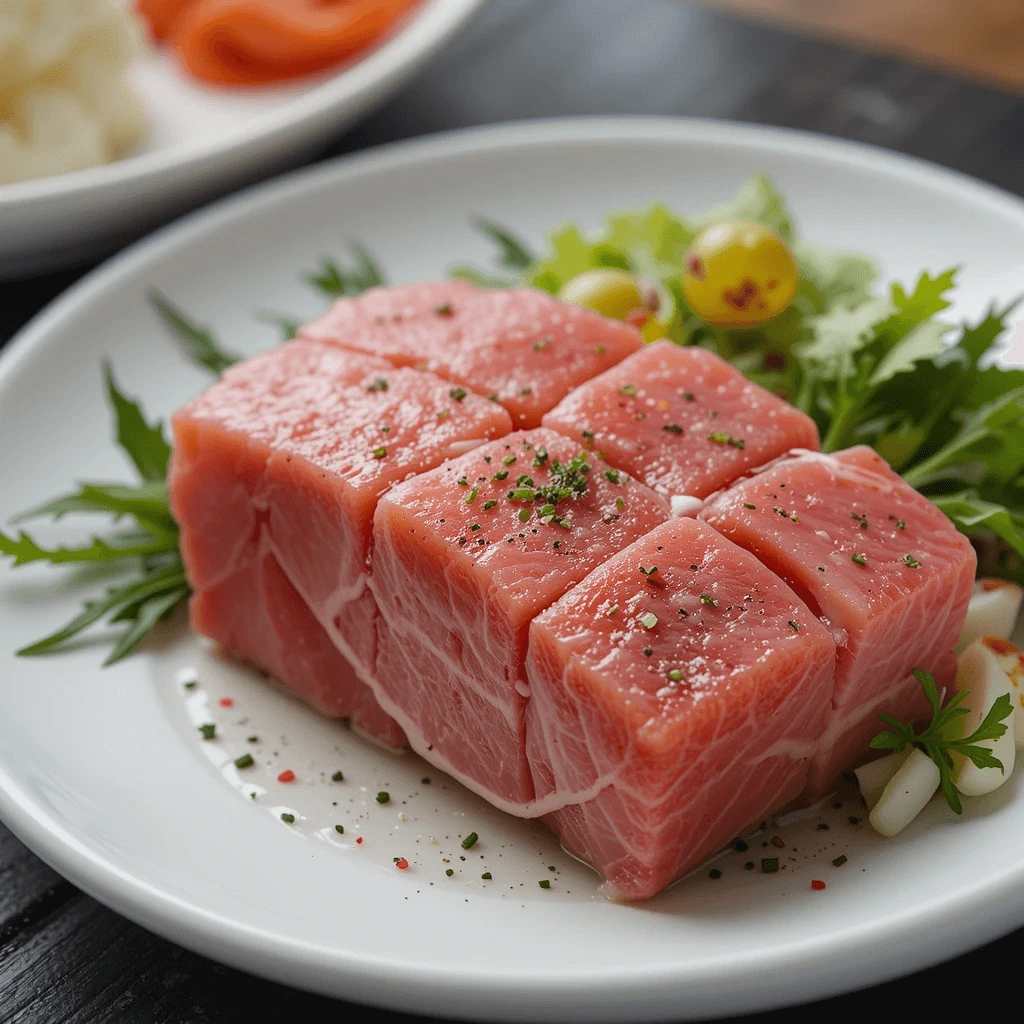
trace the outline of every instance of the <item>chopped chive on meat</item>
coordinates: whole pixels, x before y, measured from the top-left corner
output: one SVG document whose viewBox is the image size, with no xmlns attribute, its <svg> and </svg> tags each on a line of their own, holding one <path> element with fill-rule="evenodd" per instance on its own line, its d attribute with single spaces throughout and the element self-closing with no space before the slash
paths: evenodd
<svg viewBox="0 0 1024 1024">
<path fill-rule="evenodd" d="M 682 391 L 681 395 L 685 400 L 690 401 L 694 401 L 695 397 L 693 393 L 689 391 Z"/>
<path fill-rule="evenodd" d="M 442 316 L 449 316 L 453 315 L 453 308 L 451 302 L 446 302 L 435 307 L 435 313 Z"/>
<path fill-rule="evenodd" d="M 470 531 L 475 532 L 480 530 L 481 528 L 480 524 L 474 523 L 469 526 Z"/>
<path fill-rule="evenodd" d="M 794 620 L 788 620 L 788 624 L 795 632 L 799 632 L 800 627 L 798 623 Z"/>
<path fill-rule="evenodd" d="M 832 862 L 834 866 L 839 867 L 846 863 L 848 859 L 845 855 L 840 855 L 839 857 L 835 858 Z"/>
<path fill-rule="evenodd" d="M 456 482 L 458 486 L 463 487 L 468 487 L 469 485 L 468 479 L 464 476 L 459 478 Z"/>
<path fill-rule="evenodd" d="M 867 560 L 865 555 L 859 553 L 855 553 L 851 555 L 851 560 L 855 563 L 862 566 L 867 566 Z"/>
<path fill-rule="evenodd" d="M 613 484 L 620 484 L 620 475 L 618 470 L 612 469 L 604 469 L 604 478 Z"/>
<path fill-rule="evenodd" d="M 552 545 L 553 549 L 559 549 L 560 547 L 560 541 L 554 541 Z"/>
<path fill-rule="evenodd" d="M 550 889 L 551 884 L 549 879 L 541 879 L 538 883 L 542 889 Z"/>
<path fill-rule="evenodd" d="M 536 449 L 533 461 L 533 466 L 536 468 L 540 468 L 545 465 L 549 458 L 549 454 L 545 448 Z"/>
<path fill-rule="evenodd" d="M 708 435 L 708 440 L 716 444 L 733 446 L 741 450 L 745 449 L 745 440 L 741 438 L 737 438 L 725 432 L 714 432 Z"/>
<path fill-rule="evenodd" d="M 509 474 L 507 470 L 498 470 L 492 478 L 495 481 L 502 481 L 508 478 Z"/>
<path fill-rule="evenodd" d="M 899 518 L 896 522 L 896 528 L 899 530 L 905 530 L 905 521 Z"/>
<path fill-rule="evenodd" d="M 454 874 L 454 870 L 451 868 L 447 868 L 449 869 L 446 869 L 445 873 L 447 877 L 452 877 Z"/>
<path fill-rule="evenodd" d="M 520 394 L 524 396 L 532 394 L 532 387 L 527 386 L 520 388 Z"/>
<path fill-rule="evenodd" d="M 619 604 L 613 604 L 608 610 L 606 614 L 610 617 L 615 615 L 619 610 Z"/>
<path fill-rule="evenodd" d="M 546 503 L 538 509 L 538 514 L 541 518 L 552 516 L 556 510 L 556 506 L 551 503 Z"/>
<path fill-rule="evenodd" d="M 712 607 L 718 607 L 718 600 L 709 594 L 704 593 L 700 595 L 700 600 L 701 604 Z"/>
<path fill-rule="evenodd" d="M 287 812 L 280 814 L 280 819 L 285 823 L 289 824 L 293 824 L 296 820 L 294 814 Z"/>
<path fill-rule="evenodd" d="M 254 764 L 254 760 L 251 754 L 246 753 L 235 759 L 234 763 L 237 768 L 242 769 L 249 768 Z"/>
<path fill-rule="evenodd" d="M 344 834 L 345 831 L 344 826 L 340 824 L 335 824 L 335 831 L 339 834 Z"/>
<path fill-rule="evenodd" d="M 534 487 L 534 479 L 525 473 L 519 475 L 516 482 L 517 486 L 521 486 Z"/>
<path fill-rule="evenodd" d="M 648 612 L 640 617 L 639 621 L 646 629 L 650 630 L 656 627 L 659 621 L 657 616 L 652 612 Z"/>
<path fill-rule="evenodd" d="M 584 440 L 592 444 L 595 440 L 595 436 L 593 432 L 589 430 L 585 429 L 581 433 Z"/>
<path fill-rule="evenodd" d="M 545 336 L 533 343 L 533 349 L 537 351 L 541 351 L 551 344 L 552 340 L 551 336 Z"/>
<path fill-rule="evenodd" d="M 437 414 L 437 419 L 444 419 L 448 417 L 451 412 L 447 409 L 441 409 Z"/>
<path fill-rule="evenodd" d="M 636 386 L 633 384 L 624 384 L 619 389 L 620 393 L 629 397 L 636 397 L 638 393 Z"/>
<path fill-rule="evenodd" d="M 333 782 L 340 782 L 344 780 L 344 776 L 342 771 L 338 770 L 333 773 L 331 777 Z"/>
<path fill-rule="evenodd" d="M 532 515 L 532 510 L 528 508 L 524 508 L 519 511 L 518 516 L 519 521 L 523 523 L 528 522 Z"/>
<path fill-rule="evenodd" d="M 678 435 L 682 435 L 684 431 L 680 425 L 673 423 L 663 425 L 662 430 L 668 432 Z"/>
<path fill-rule="evenodd" d="M 493 499 L 488 499 L 490 500 L 485 501 L 482 507 L 484 511 L 485 510 L 489 510 L 497 505 L 497 500 Z"/>
<path fill-rule="evenodd" d="M 595 353 L 598 355 L 602 355 L 606 352 L 606 347 L 602 344 L 598 344 L 595 348 Z"/>
<path fill-rule="evenodd" d="M 748 502 L 744 502 L 743 507 L 753 510 L 756 509 L 756 505 L 752 503 Z"/>
<path fill-rule="evenodd" d="M 533 488 L 519 487 L 508 492 L 508 499 L 515 501 L 533 501 L 536 496 L 536 492 Z"/>
<path fill-rule="evenodd" d="M 681 670 L 677 669 L 671 669 L 667 674 L 668 679 L 674 682 L 680 682 L 683 678 L 683 674 Z"/>
<path fill-rule="evenodd" d="M 484 872 L 481 876 L 481 880 L 491 880 L 492 876 L 491 872 Z"/>
<path fill-rule="evenodd" d="M 761 858 L 761 867 L 762 873 L 769 874 L 778 872 L 779 868 L 779 860 L 776 856 L 771 858 Z"/>
<path fill-rule="evenodd" d="M 488 400 L 489 400 L 495 403 L 499 403 L 499 397 L 497 393 L 492 393 L 488 395 Z"/>
<path fill-rule="evenodd" d="M 623 498 L 621 496 L 616 498 L 615 502 L 616 508 L 621 510 L 624 506 L 625 503 Z"/>
<path fill-rule="evenodd" d="M 450 397 L 457 402 L 462 402 L 468 393 L 463 387 L 457 387 L 449 390 L 449 397 Z"/>
<path fill-rule="evenodd" d="M 505 466 L 513 465 L 516 462 L 517 456 L 513 454 L 511 454 L 504 457 L 502 461 Z"/>
<path fill-rule="evenodd" d="M 479 837 L 476 832 L 471 832 L 461 841 L 461 846 L 464 850 L 468 850 L 474 847 L 478 841 Z"/>
<path fill-rule="evenodd" d="M 385 458 L 387 455 L 387 448 L 383 446 L 379 446 L 372 450 L 372 454 L 374 458 L 379 460 Z"/>
<path fill-rule="evenodd" d="M 372 392 L 380 392 L 387 391 L 389 387 L 389 384 L 387 380 L 383 378 L 378 378 L 369 385 L 367 387 L 367 391 Z"/>
<path fill-rule="evenodd" d="M 475 500 L 478 495 L 479 491 L 477 487 L 473 487 L 467 495 L 465 499 L 465 504 L 472 504 Z"/>
<path fill-rule="evenodd" d="M 658 573 L 658 568 L 656 565 L 648 568 L 641 564 L 638 568 L 641 574 L 650 582 L 651 577 Z"/>
<path fill-rule="evenodd" d="M 216 725 L 208 723 L 199 726 L 198 728 L 204 740 L 213 740 L 216 735 Z"/>
<path fill-rule="evenodd" d="M 903 560 L 908 567 L 913 568 L 920 568 L 920 562 L 911 554 L 905 555 Z"/>
<path fill-rule="evenodd" d="M 380 804 L 387 804 L 390 800 L 390 796 L 388 792 L 384 791 L 379 791 L 376 796 L 376 801 Z"/>
</svg>

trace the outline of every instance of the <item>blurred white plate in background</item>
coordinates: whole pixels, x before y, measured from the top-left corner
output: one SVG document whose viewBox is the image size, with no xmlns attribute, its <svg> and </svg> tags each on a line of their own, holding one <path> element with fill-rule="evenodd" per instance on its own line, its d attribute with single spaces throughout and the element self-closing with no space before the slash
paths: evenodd
<svg viewBox="0 0 1024 1024">
<path fill-rule="evenodd" d="M 210 88 L 187 77 L 164 51 L 152 51 L 133 67 L 133 83 L 146 109 L 149 133 L 139 152 L 125 159 L 87 170 L 0 186 L 0 279 L 21 277 L 85 261 L 204 200 L 293 163 L 322 147 L 343 127 L 392 92 L 467 21 L 483 0 L 428 0 L 381 45 L 331 75 L 281 87 L 231 90 Z"/>
<path fill-rule="evenodd" d="M 682 1020 L 763 1009 L 868 985 L 952 956 L 1024 923 L 1024 764 L 999 791 L 972 802 L 960 821 L 939 800 L 893 841 L 847 819 L 862 814 L 855 796 L 786 831 L 777 874 L 743 869 L 766 851 L 727 852 L 714 882 L 704 869 L 642 906 L 617 906 L 599 897 L 597 876 L 563 854 L 543 826 L 503 815 L 413 757 L 387 754 L 283 696 L 257 674 L 212 658 L 179 617 L 140 653 L 110 669 L 100 669 L 104 649 L 88 645 L 53 658 L 17 659 L 12 652 L 77 612 L 78 600 L 48 570 L 0 568 L 0 814 L 13 831 L 50 864 L 95 897 L 157 933 L 247 971 L 329 994 L 449 1018 L 600 1021 Z M 100 360 L 110 357 L 123 387 L 163 418 L 206 385 L 210 376 L 184 361 L 146 303 L 147 290 L 158 286 L 235 351 L 251 353 L 279 342 L 278 330 L 253 319 L 261 309 L 310 318 L 325 305 L 300 279 L 324 253 L 342 254 L 346 239 L 364 241 L 393 282 L 441 277 L 453 262 L 487 262 L 493 249 L 469 224 L 474 213 L 508 225 L 539 247 L 545 231 L 570 218 L 596 228 L 610 211 L 658 200 L 695 213 L 731 196 L 749 173 L 766 170 L 787 194 L 805 237 L 878 257 L 885 276 L 907 280 L 960 263 L 965 291 L 979 306 L 1024 250 L 1024 201 L 960 176 L 878 150 L 796 133 L 701 122 L 627 119 L 553 122 L 461 132 L 356 155 L 271 182 L 195 214 L 124 253 L 74 287 L 22 333 L 0 359 L 0 435 L 6 442 L 0 473 L 0 520 L 66 490 L 74 479 L 124 479 L 101 392 Z M 187 691 L 175 673 L 187 664 L 199 668 L 199 687 Z M 216 720 L 219 740 L 205 744 L 195 727 Z M 250 749 L 258 764 L 240 774 L 231 760 Z M 458 841 L 471 830 L 481 839 L 469 852 Z M 1017 280 L 1002 280 L 1002 300 L 1019 290 Z M 288 767 L 299 775 L 295 784 L 274 781 Z"/>
</svg>

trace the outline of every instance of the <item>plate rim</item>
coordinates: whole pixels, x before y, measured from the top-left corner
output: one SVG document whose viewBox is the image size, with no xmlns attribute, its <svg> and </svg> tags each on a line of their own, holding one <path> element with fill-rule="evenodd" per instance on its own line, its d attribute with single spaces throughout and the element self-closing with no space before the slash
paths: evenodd
<svg viewBox="0 0 1024 1024">
<path fill-rule="evenodd" d="M 553 1010 L 569 1020 L 673 1019 L 761 1010 L 836 994 L 901 976 L 972 949 L 1024 923 L 1024 862 L 974 882 L 953 896 L 938 896 L 881 933 L 877 923 L 845 928 L 757 954 L 734 954 L 693 971 L 683 963 L 650 967 L 517 973 L 509 968 L 408 965 L 271 934 L 172 895 L 91 851 L 21 788 L 0 759 L 0 819 L 42 860 L 103 904 L 165 938 L 237 968 L 310 990 L 411 1012 L 448 1012 L 484 1018 L 551 1019 Z M 118 284 L 123 273 L 152 263 L 229 223 L 326 184 L 426 162 L 497 150 L 556 145 L 566 141 L 621 145 L 632 140 L 724 145 L 758 151 L 768 150 L 875 171 L 921 183 L 991 209 L 1024 227 L 1024 199 L 958 172 L 874 146 L 789 129 L 675 117 L 595 117 L 547 119 L 469 128 L 394 143 L 326 161 L 250 187 L 161 228 L 95 268 L 32 319 L 0 353 L 0 383 L 17 372 L 54 329 Z M 895 946 L 902 950 L 899 959 L 884 953 Z M 576 1004 L 583 989 L 589 997 L 582 1008 Z M 643 1005 L 637 1005 L 637 987 L 643 985 Z M 955 918 L 957 929 L 936 927 Z"/>
<path fill-rule="evenodd" d="M 18 213 L 38 204 L 85 200 L 94 193 L 130 183 L 140 183 L 187 169 L 234 162 L 258 147 L 270 148 L 321 119 L 329 120 L 360 112 L 374 97 L 412 74 L 477 13 L 486 0 L 429 0 L 399 31 L 365 56 L 276 109 L 262 113 L 246 130 L 223 139 L 216 137 L 163 150 L 132 154 L 119 160 L 79 170 L 0 185 L 0 215 Z"/>
</svg>

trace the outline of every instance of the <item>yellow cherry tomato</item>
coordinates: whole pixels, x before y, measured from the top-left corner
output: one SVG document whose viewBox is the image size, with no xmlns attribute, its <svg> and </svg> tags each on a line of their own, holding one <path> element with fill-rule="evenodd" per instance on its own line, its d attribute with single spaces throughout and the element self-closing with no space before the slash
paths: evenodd
<svg viewBox="0 0 1024 1024">
<path fill-rule="evenodd" d="M 561 288 L 558 298 L 564 302 L 589 308 L 610 318 L 626 321 L 636 310 L 646 308 L 636 276 L 625 270 L 613 268 L 599 268 L 584 272 L 568 280 Z"/>
<path fill-rule="evenodd" d="M 702 231 L 693 242 L 685 258 L 682 277 L 684 295 L 694 312 L 712 324 L 729 327 L 755 326 L 774 318 L 789 306 L 797 290 L 798 269 L 792 252 L 777 234 L 755 222 L 735 220 L 716 224 Z"/>
</svg>

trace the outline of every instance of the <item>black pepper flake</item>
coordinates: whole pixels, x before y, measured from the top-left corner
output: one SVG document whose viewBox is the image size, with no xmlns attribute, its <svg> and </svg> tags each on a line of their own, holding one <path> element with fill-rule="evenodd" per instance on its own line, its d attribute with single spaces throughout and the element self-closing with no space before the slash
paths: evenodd
<svg viewBox="0 0 1024 1024">
<path fill-rule="evenodd" d="M 740 838 L 733 839 L 732 847 L 733 851 L 741 853 L 749 850 L 749 846 L 746 841 Z"/>
<path fill-rule="evenodd" d="M 712 880 L 719 880 L 722 876 L 722 871 L 718 869 L 711 869 L 709 872 L 709 878 Z"/>
<path fill-rule="evenodd" d="M 679 425 L 674 423 L 671 423 L 663 425 L 662 430 L 668 432 L 678 435 L 682 435 L 684 432 L 683 428 Z"/>
<path fill-rule="evenodd" d="M 858 825 L 861 819 L 855 816 L 851 816 L 847 819 L 851 825 Z"/>
<path fill-rule="evenodd" d="M 747 861 L 744 865 L 745 870 L 754 870 L 756 864 L 752 861 Z"/>
</svg>

